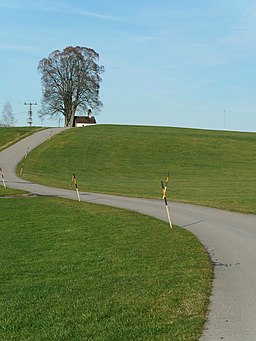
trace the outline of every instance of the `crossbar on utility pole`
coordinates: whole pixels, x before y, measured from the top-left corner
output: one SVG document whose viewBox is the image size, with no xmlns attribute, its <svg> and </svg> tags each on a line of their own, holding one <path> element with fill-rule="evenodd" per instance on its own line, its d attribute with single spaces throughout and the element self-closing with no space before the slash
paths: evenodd
<svg viewBox="0 0 256 341">
<path fill-rule="evenodd" d="M 37 104 L 35 101 L 34 103 L 30 102 L 29 103 L 25 102 L 24 105 L 28 105 L 29 106 L 28 113 L 28 123 L 31 127 L 32 125 L 32 107 L 33 105 L 37 105 Z"/>
</svg>

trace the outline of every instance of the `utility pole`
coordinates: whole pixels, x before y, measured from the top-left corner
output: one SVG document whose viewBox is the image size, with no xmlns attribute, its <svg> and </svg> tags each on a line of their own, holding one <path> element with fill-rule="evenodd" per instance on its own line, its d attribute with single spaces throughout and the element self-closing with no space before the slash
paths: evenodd
<svg viewBox="0 0 256 341">
<path fill-rule="evenodd" d="M 27 121 L 30 126 L 32 126 L 32 107 L 33 105 L 37 105 L 36 101 L 35 103 L 29 102 L 30 103 L 25 102 L 24 105 L 28 105 L 29 106 L 28 113 L 28 121 Z"/>
<path fill-rule="evenodd" d="M 224 130 L 226 127 L 226 111 L 227 110 L 223 109 L 224 115 Z"/>
</svg>

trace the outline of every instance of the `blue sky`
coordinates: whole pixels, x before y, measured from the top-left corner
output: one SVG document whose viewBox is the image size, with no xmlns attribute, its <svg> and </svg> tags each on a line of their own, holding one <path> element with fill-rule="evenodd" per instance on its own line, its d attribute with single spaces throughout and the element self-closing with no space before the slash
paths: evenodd
<svg viewBox="0 0 256 341">
<path fill-rule="evenodd" d="M 6 100 L 11 103 L 18 125 L 27 125 L 27 108 L 23 103 L 30 101 L 39 103 L 33 109 L 33 124 L 41 124 L 36 111 L 40 109 L 41 93 L 41 83 L 37 68 L 39 61 L 57 49 L 61 50 L 67 46 L 83 46 L 90 47 L 100 54 L 100 65 L 104 65 L 105 69 L 100 94 L 104 107 L 97 117 L 98 123 L 105 123 L 174 126 L 214 129 L 224 129 L 224 115 L 225 117 L 225 129 L 234 130 L 256 131 L 256 76 L 256 2 L 247 0 L 156 0 L 125 1 L 115 0 L 74 0 L 70 1 L 50 0 L 0 0 L 0 117 Z M 44 120 L 45 125 L 58 125 L 58 121 Z"/>
</svg>

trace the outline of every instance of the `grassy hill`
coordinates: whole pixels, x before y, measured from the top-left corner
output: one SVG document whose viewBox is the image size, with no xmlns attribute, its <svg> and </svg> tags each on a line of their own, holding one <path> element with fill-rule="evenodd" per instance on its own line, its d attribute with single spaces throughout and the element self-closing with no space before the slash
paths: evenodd
<svg viewBox="0 0 256 341">
<path fill-rule="evenodd" d="M 40 129 L 42 128 L 32 127 L 33 128 L 27 127 L 0 127 L 0 151 L 6 148 L 22 139 Z M 0 196 L 6 196 L 24 193 L 25 192 L 13 189 L 8 188 L 6 189 L 1 186 L 0 187 Z M 2 183 L 1 177 L 0 179 L 0 183 Z"/>
<path fill-rule="evenodd" d="M 0 260 L 1 293 L 0 302 L 0 339 L 39 340 L 76 340 L 85 339 L 100 340 L 104 339 L 127 340 L 135 339 L 154 340 L 197 340 L 204 324 L 212 278 L 212 271 L 207 254 L 197 238 L 187 231 L 176 227 L 170 229 L 167 223 L 135 213 L 108 207 L 53 198 L 35 197 L 37 198 L 23 198 L 1 199 Z M 84 141 L 85 133 L 91 131 L 76 129 L 55 138 L 47 143 L 31 154 L 30 159 L 25 165 L 25 173 L 29 174 L 35 165 L 34 157 L 39 160 L 41 151 L 43 151 L 42 169 L 37 169 L 36 178 L 40 181 L 40 173 L 46 183 L 57 181 L 61 187 L 62 172 L 65 171 L 64 188 L 69 182 L 73 171 L 81 170 L 72 166 L 74 159 L 78 168 L 81 153 L 86 154 L 88 140 Z M 100 184 L 99 189 L 103 183 L 104 172 L 99 169 L 97 175 Z M 88 147 L 92 160 L 95 154 L 94 146 Z M 111 185 L 114 189 L 116 177 L 109 177 L 115 182 Z M 92 179 L 94 179 L 94 171 L 91 167 Z"/>
<path fill-rule="evenodd" d="M 0 298 L 0 340 L 49 341 L 90 340 L 198 340 L 204 323 L 212 277 L 208 256 L 197 239 L 185 229 L 171 228 L 165 222 L 132 212 L 108 207 L 55 198 L 36 197 L 36 198 L 1 199 L 0 262 L 1 293 Z"/>
<path fill-rule="evenodd" d="M 43 128 L 33 127 L 0 127 L 0 151 L 15 143 L 38 130 L 42 129 Z"/>
<path fill-rule="evenodd" d="M 70 183 L 72 172 L 76 174 L 80 190 L 100 192 L 131 196 L 153 198 L 161 198 L 160 182 L 170 171 L 169 198 L 173 200 L 198 204 L 248 213 L 256 213 L 255 199 L 256 195 L 255 177 L 256 161 L 256 134 L 250 133 L 212 131 L 163 127 L 121 126 L 115 125 L 97 125 L 89 128 L 72 129 L 54 137 L 51 141 L 44 144 L 31 153 L 26 161 L 24 177 L 36 182 L 67 188 Z"/>
</svg>

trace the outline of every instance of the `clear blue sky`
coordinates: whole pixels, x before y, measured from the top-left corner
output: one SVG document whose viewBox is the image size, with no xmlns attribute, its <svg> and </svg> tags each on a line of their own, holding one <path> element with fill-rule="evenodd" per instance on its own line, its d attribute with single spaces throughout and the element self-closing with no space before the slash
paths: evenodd
<svg viewBox="0 0 256 341">
<path fill-rule="evenodd" d="M 100 64 L 105 66 L 100 94 L 104 107 L 96 119 L 100 123 L 137 124 L 224 129 L 224 115 L 226 119 L 226 129 L 256 131 L 256 2 L 247 0 L 130 0 L 126 1 L 114 0 L 44 0 L 0 0 L 0 117 L 6 100 L 11 103 L 18 125 L 27 125 L 27 109 L 24 105 L 25 101 L 36 101 L 39 105 L 33 111 L 33 124 L 40 124 L 37 114 L 41 99 L 41 83 L 37 68 L 39 61 L 54 50 L 76 45 L 94 48 L 100 55 Z M 46 125 L 57 125 L 58 121 L 45 121 Z"/>
</svg>

